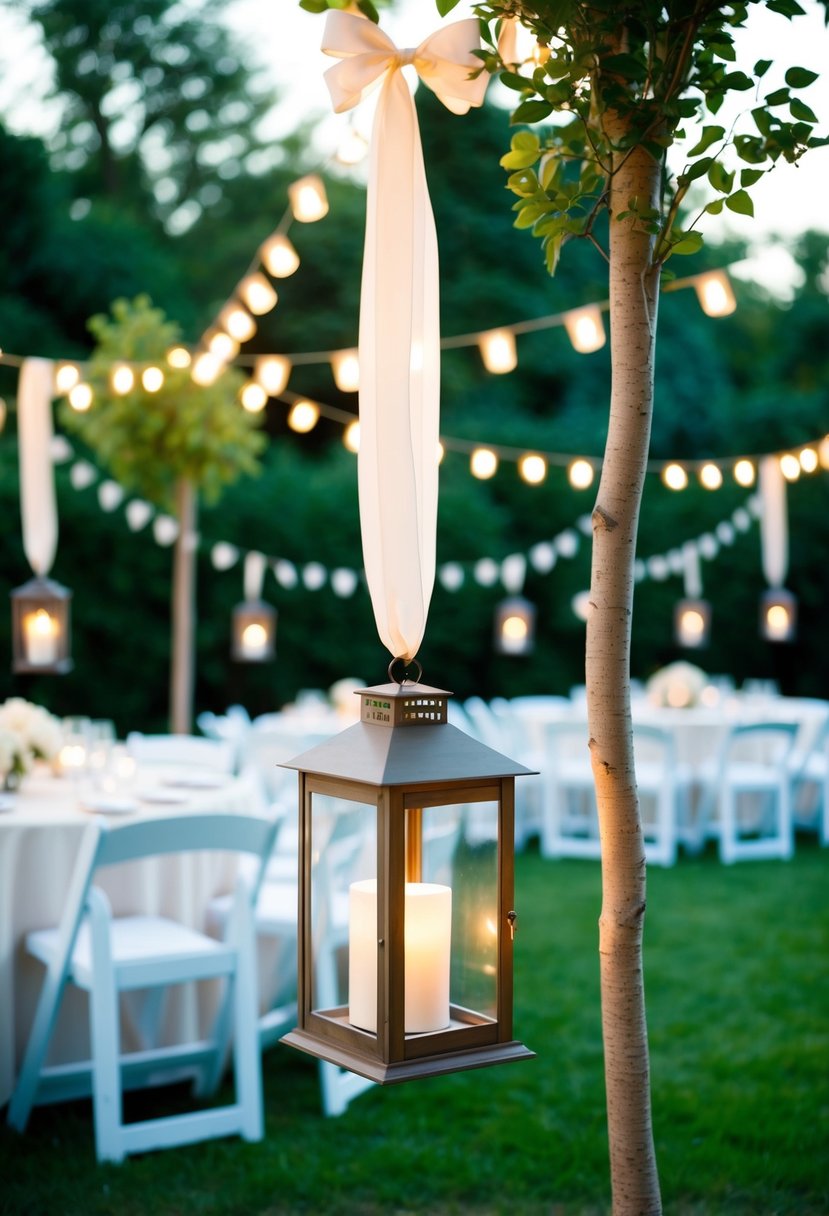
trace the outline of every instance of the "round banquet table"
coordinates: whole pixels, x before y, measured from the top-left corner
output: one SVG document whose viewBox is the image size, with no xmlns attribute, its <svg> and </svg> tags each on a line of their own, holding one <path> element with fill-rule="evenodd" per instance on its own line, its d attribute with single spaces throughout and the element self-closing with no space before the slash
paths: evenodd
<svg viewBox="0 0 829 1216">
<path fill-rule="evenodd" d="M 82 837 L 91 817 L 87 806 L 102 809 L 92 796 L 84 803 L 85 788 L 67 777 L 56 777 L 44 768 L 29 775 L 14 798 L 3 797 L 0 815 L 0 1107 L 9 1100 L 31 1025 L 44 974 L 43 966 L 25 952 L 25 936 L 32 930 L 58 925 Z M 207 851 L 203 853 L 147 859 L 99 871 L 96 882 L 107 894 L 115 914 L 166 915 L 203 930 L 207 903 L 213 896 L 233 889 L 238 859 L 232 854 Z M 136 810 L 109 817 L 114 824 L 152 816 L 201 812 L 255 812 L 257 805 L 255 784 L 248 778 L 198 773 L 193 768 L 139 767 L 131 793 Z M 164 1043 L 202 1033 L 215 1006 L 216 986 L 189 984 L 169 992 L 162 1029 Z M 47 1062 L 54 1064 L 89 1058 L 87 995 L 69 984 L 65 990 Z M 140 1046 L 141 992 L 124 1000 L 122 1011 L 123 1047 L 129 1050 Z"/>
</svg>

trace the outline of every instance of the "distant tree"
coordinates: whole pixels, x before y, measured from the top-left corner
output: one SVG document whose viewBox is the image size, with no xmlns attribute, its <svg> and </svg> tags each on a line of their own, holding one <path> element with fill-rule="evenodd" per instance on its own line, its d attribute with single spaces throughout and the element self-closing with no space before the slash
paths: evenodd
<svg viewBox="0 0 829 1216">
<path fill-rule="evenodd" d="M 239 375 L 228 370 L 212 386 L 196 386 L 187 370 L 175 371 L 164 362 L 167 350 L 180 339 L 179 331 L 145 296 L 132 301 L 116 300 L 110 316 L 94 316 L 88 324 L 98 342 L 85 374 L 95 393 L 93 408 L 81 414 L 66 406 L 61 414 L 65 426 L 80 435 L 123 486 L 173 513 L 180 526 L 175 548 L 172 605 L 172 662 L 170 708 L 171 728 L 182 734 L 191 731 L 194 674 L 195 554 L 198 491 L 209 501 L 216 501 L 224 487 L 243 475 L 259 472 L 258 456 L 266 440 L 257 429 L 259 417 L 241 409 L 236 399 Z M 134 388 L 124 394 L 115 393 L 111 385 L 112 367 L 125 361 L 139 365 Z M 142 365 L 157 363 L 165 368 L 165 382 L 159 391 L 147 393 L 138 378 Z"/>
<path fill-rule="evenodd" d="M 29 15 L 43 30 L 44 42 L 55 63 L 55 94 L 65 100 L 65 115 L 53 144 L 55 165 L 74 174 L 77 196 L 106 195 L 132 207 L 139 198 L 172 231 L 182 231 L 222 199 L 225 180 L 272 162 L 273 148 L 259 140 L 256 126 L 275 101 L 271 88 L 258 83 L 237 41 L 222 23 L 222 0 L 200 0 L 184 5 L 164 0 L 29 0 Z"/>
</svg>

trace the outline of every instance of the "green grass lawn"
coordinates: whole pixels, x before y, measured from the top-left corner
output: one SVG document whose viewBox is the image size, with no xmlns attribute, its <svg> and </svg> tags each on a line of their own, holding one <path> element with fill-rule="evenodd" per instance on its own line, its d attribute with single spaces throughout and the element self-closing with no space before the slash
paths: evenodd
<svg viewBox="0 0 829 1216">
<path fill-rule="evenodd" d="M 382 1089 L 361 1095 L 338 1120 L 321 1117 L 315 1063 L 278 1044 L 265 1055 L 266 1139 L 255 1146 L 233 1139 L 134 1158 L 119 1166 L 96 1165 L 89 1102 L 35 1109 L 25 1137 L 0 1128 L 0 1212 L 17 1216 L 187 1216 L 275 1216 L 279 1213 L 446 1214 L 597 1216 L 610 1210 L 596 952 L 601 879 L 596 863 L 543 861 L 531 852 L 517 859 L 517 904 L 521 917 L 516 953 L 516 1034 L 539 1054 L 535 1060 Z M 827 1216 L 829 1194 L 829 853 L 800 840 L 795 861 L 722 866 L 711 856 L 649 873 L 646 961 L 655 1133 L 666 1214 L 691 1216 Z M 188 1097 L 171 1091 L 163 1096 L 168 1109 Z"/>
</svg>

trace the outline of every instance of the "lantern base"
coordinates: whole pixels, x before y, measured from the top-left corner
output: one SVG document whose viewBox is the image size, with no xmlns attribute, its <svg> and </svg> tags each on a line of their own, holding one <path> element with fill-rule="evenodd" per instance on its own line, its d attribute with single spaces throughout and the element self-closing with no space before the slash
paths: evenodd
<svg viewBox="0 0 829 1216">
<path fill-rule="evenodd" d="M 48 664 L 32 664 L 22 658 L 13 660 L 12 669 L 13 674 L 47 675 L 58 674 L 67 674 L 73 670 L 75 664 L 71 658 L 64 658 Z"/>
<path fill-rule="evenodd" d="M 341 1045 L 325 1041 L 296 1027 L 280 1040 L 285 1043 L 318 1058 L 345 1068 L 381 1085 L 393 1084 L 416 1079 L 526 1059 L 535 1058 L 535 1053 L 516 1040 L 480 1047 L 462 1049 L 414 1059 L 388 1063 L 356 1053 Z"/>
</svg>

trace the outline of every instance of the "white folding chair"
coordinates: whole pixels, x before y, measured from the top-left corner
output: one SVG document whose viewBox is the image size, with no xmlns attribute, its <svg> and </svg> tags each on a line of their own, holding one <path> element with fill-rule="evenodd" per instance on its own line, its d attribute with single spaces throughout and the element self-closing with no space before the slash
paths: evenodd
<svg viewBox="0 0 829 1216">
<path fill-rule="evenodd" d="M 816 831 L 823 846 L 829 844 L 829 713 L 807 735 L 803 748 L 790 756 L 790 772 L 792 813 L 795 828 Z M 796 746 L 800 744 L 805 731 L 801 725 Z"/>
<path fill-rule="evenodd" d="M 541 854 L 546 857 L 600 858 L 600 844 L 594 782 L 588 747 L 588 729 L 586 721 L 572 722 L 550 722 L 545 729 L 546 753 L 543 781 L 544 796 L 542 809 Z"/>
<path fill-rule="evenodd" d="M 189 765 L 220 773 L 233 773 L 236 763 L 236 746 L 229 740 L 186 735 L 150 735 L 132 730 L 127 736 L 126 742 L 128 750 L 137 763 Z"/>
<path fill-rule="evenodd" d="M 93 819 L 84 835 L 60 927 L 31 932 L 26 939 L 27 950 L 46 964 L 47 970 L 17 1085 L 8 1108 L 8 1123 L 23 1132 L 33 1104 L 92 1094 L 97 1159 L 120 1162 L 125 1155 L 238 1133 L 246 1140 L 260 1140 L 263 1134 L 262 1086 L 257 1025 L 257 987 L 253 909 L 276 830 L 273 820 L 243 815 L 195 814 L 171 818 L 154 818 L 113 828 L 102 818 Z M 147 857 L 217 849 L 251 855 L 258 860 L 252 882 L 241 871 L 225 938 L 220 942 L 177 922 L 156 916 L 112 916 L 107 895 L 93 883 L 97 869 Z M 213 1034 L 208 1040 L 123 1054 L 120 1047 L 119 1000 L 120 993 L 205 979 L 225 979 L 225 990 Z M 192 1074 L 202 1093 L 213 1090 L 220 1078 L 232 1028 L 236 1099 L 232 1105 L 124 1124 L 122 1090 Z M 91 1061 L 49 1068 L 45 1062 L 65 983 L 71 982 L 89 993 Z"/>
<path fill-rule="evenodd" d="M 278 1040 L 296 1021 L 296 998 L 298 903 L 298 866 L 296 833 L 285 823 L 261 885 L 255 911 L 255 929 L 269 967 L 279 972 L 268 977 L 274 1000 L 259 1014 L 258 1029 L 262 1048 Z M 315 889 L 319 895 L 315 906 L 314 945 L 314 981 L 319 1003 L 325 1007 L 338 1005 L 339 954 L 348 945 L 348 887 L 356 875 L 355 864 L 367 842 L 361 831 L 362 810 L 355 812 L 351 803 L 341 805 L 315 839 Z M 326 1116 L 343 1114 L 350 1101 L 372 1085 L 371 1081 L 325 1061 L 318 1062 L 322 1105 Z M 229 897 L 219 895 L 208 907 L 208 925 L 220 932 L 230 911 Z"/>
<path fill-rule="evenodd" d="M 677 762 L 674 738 L 670 731 L 649 725 L 633 724 L 633 737 L 636 780 L 644 840 L 645 855 L 647 863 L 668 866 L 675 864 L 678 843 L 683 843 L 692 851 L 698 851 L 702 838 L 696 831 L 690 817 L 692 777 L 688 767 Z"/>
<path fill-rule="evenodd" d="M 705 828 L 708 835 L 718 838 L 720 859 L 727 864 L 744 859 L 791 858 L 794 847 L 790 792 L 790 756 L 799 727 L 793 722 L 763 722 L 733 725 L 723 742 L 712 782 L 709 783 L 704 810 Z"/>
</svg>

